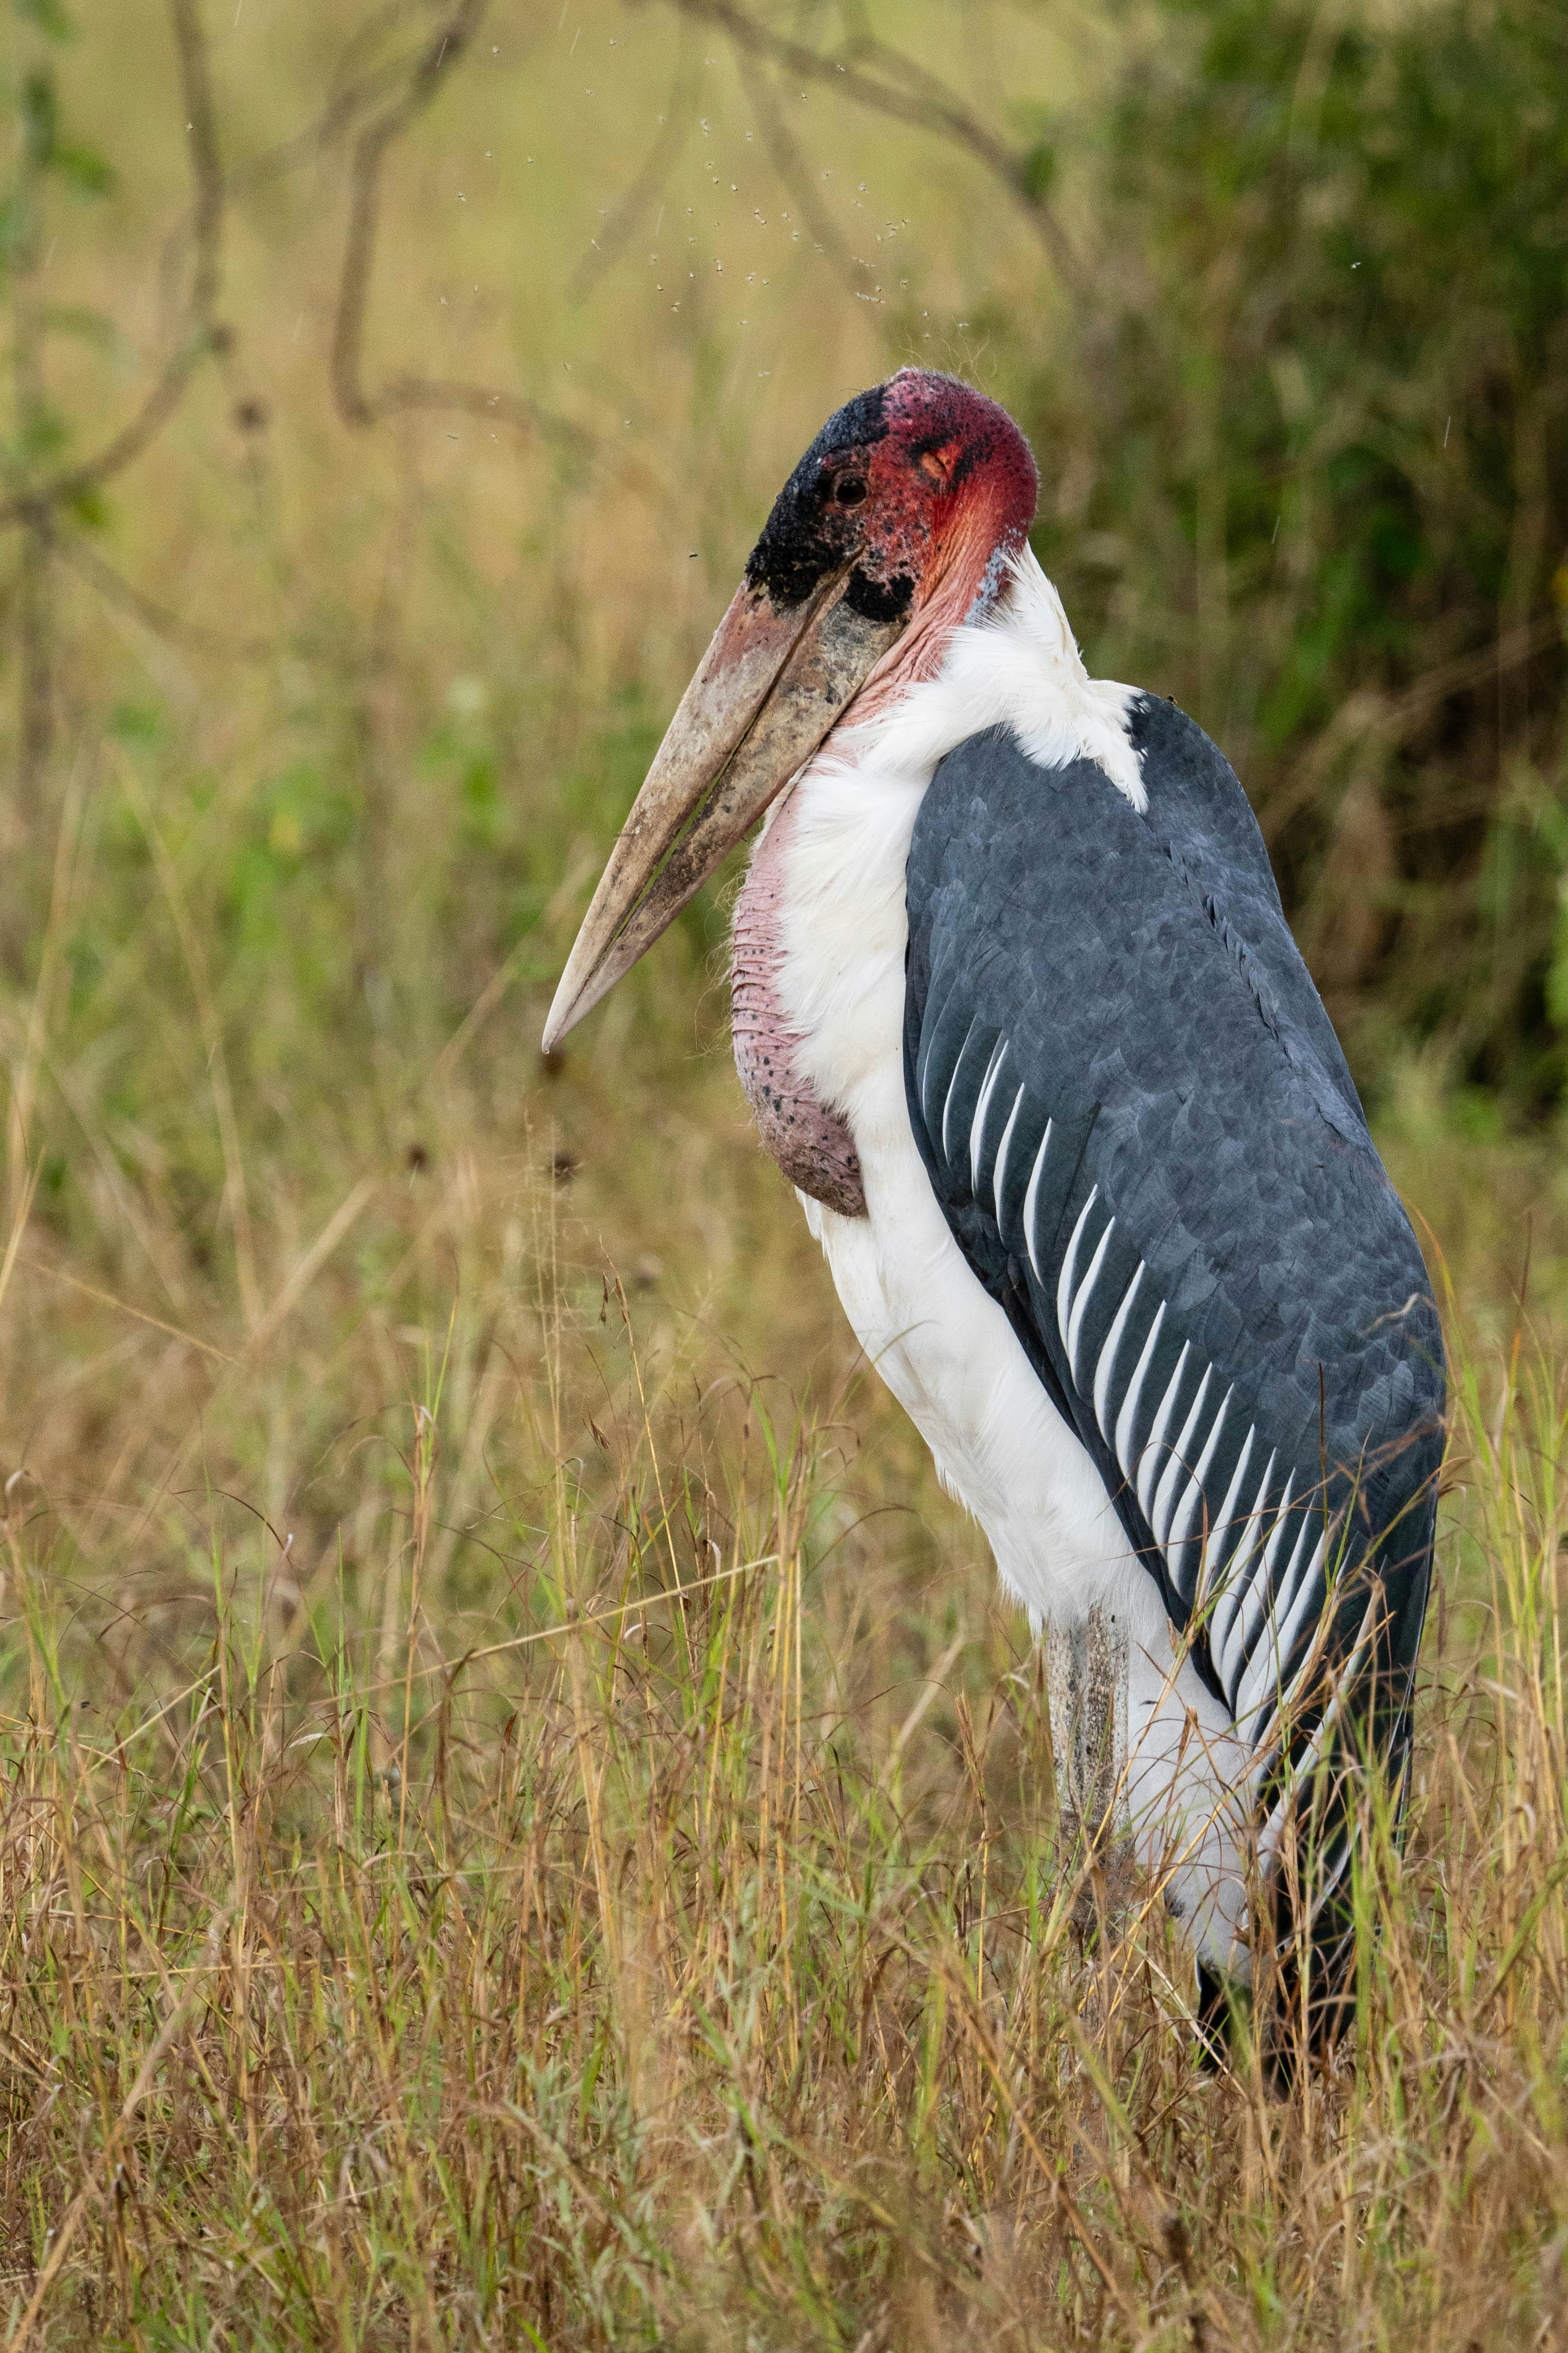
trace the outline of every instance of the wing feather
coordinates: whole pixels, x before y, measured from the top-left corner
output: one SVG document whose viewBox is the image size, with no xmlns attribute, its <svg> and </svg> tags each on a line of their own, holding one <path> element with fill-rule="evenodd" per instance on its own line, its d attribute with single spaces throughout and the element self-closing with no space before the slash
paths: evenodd
<svg viewBox="0 0 1568 2353">
<path fill-rule="evenodd" d="M 1205 1484 L 1209 1480 L 1235 1392 L 1234 1381 L 1227 1389 L 1206 1433 L 1195 1464 L 1162 1539 L 1173 1583 L 1185 1599 L 1191 1599 L 1194 1577 L 1187 1573 L 1187 1558 L 1195 1526 L 1204 1505 Z"/>
<path fill-rule="evenodd" d="M 1025 1086 L 1020 1083 L 999 1143 L 992 1177 L 992 1195 L 997 1228 L 1002 1228 L 1004 1215 L 1003 1204 L 1010 1146 L 1026 1092 Z"/>
<path fill-rule="evenodd" d="M 1133 1436 L 1146 1377 L 1157 1347 L 1167 1312 L 1167 1303 L 1162 1299 L 1150 1326 L 1130 1385 L 1120 1403 L 1116 1424 L 1115 1458 L 1120 1468 L 1129 1475 L 1133 1455 Z"/>
<path fill-rule="evenodd" d="M 950 1148 L 949 1125 L 955 1095 L 959 1090 L 969 1046 L 974 1036 L 979 1018 L 977 1015 L 972 1017 L 957 1058 L 952 1067 L 944 1095 L 940 1129 L 942 1151 L 945 1157 Z"/>
<path fill-rule="evenodd" d="M 1176 1363 L 1162 1398 L 1146 1440 L 1139 1454 L 1136 1484 L 1139 1500 L 1146 1515 L 1152 1513 L 1153 1486 L 1159 1467 L 1159 1457 L 1192 1355 L 1192 1341 L 1184 1339 Z"/>
<path fill-rule="evenodd" d="M 1097 1186 L 1090 1192 L 1079 1214 L 1064 1257 L 1057 1288 L 1056 1307 L 1058 1330 L 1067 1349 L 1070 1364 L 1071 1350 L 1068 1337 L 1077 1290 L 1078 1268 L 1080 1244 L 1100 1194 Z M 1093 1266 L 1097 1271 L 1100 1256 L 1097 1254 Z M 1109 1224 L 1105 1232 L 1108 1240 L 1110 1229 Z"/>
<path fill-rule="evenodd" d="M 1093 1403 L 1096 1421 L 1103 1437 L 1109 1440 L 1110 1434 L 1107 1425 L 1112 1381 L 1116 1369 L 1118 1354 L 1145 1271 L 1144 1261 L 1140 1260 L 1121 1297 L 1097 1359 L 1093 1388 Z"/>
<path fill-rule="evenodd" d="M 969 1147 L 972 1184 L 977 1194 L 981 1187 L 980 1162 L 983 1150 L 985 1123 L 997 1080 L 1007 1051 L 1007 1041 L 1003 1038 L 994 1047 L 979 1095 L 970 1130 Z"/>
<path fill-rule="evenodd" d="M 1349 1663 L 1373 1583 L 1384 1594 L 1384 1630 L 1372 1648 L 1380 1670 L 1409 1670 L 1425 1606 L 1444 1393 L 1441 1340 L 1419 1249 L 1374 1152 L 1344 1059 L 1286 927 L 1262 841 L 1234 775 L 1190 720 L 1145 697 L 1131 714 L 1149 800 L 1140 814 L 1089 761 L 1043 767 L 1003 728 L 974 737 L 944 760 L 921 809 L 910 853 L 906 1067 L 910 1119 L 935 1191 L 975 1273 L 999 1296 L 1044 1383 L 1073 1421 L 1130 1538 L 1215 1690 L 1275 1743 L 1279 1772 L 1308 1745 L 1279 1723 L 1307 1661 L 1322 1650 Z"/>
<path fill-rule="evenodd" d="M 1037 1246 L 1037 1217 L 1040 1188 L 1053 1136 L 1053 1122 L 1047 1118 L 1032 1168 L 1023 1206 L 1022 1223 L 1029 1260 L 1037 1280 L 1042 1278 Z"/>
</svg>

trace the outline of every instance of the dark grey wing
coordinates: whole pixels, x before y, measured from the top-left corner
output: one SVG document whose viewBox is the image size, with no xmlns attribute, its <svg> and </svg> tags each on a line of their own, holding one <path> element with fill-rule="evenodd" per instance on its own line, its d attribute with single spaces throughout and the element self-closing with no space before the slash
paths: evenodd
<svg viewBox="0 0 1568 2353">
<path fill-rule="evenodd" d="M 907 1096 L 916 1139 L 951 1229 L 978 1276 L 1004 1305 L 1041 1379 L 1094 1459 L 1133 1548 L 1157 1581 L 1174 1626 L 1191 1629 L 1194 1663 L 1255 1744 L 1300 1756 L 1316 1736 L 1331 1674 L 1353 1658 L 1377 1669 L 1353 1715 L 1396 1744 L 1425 1611 L 1445 1393 L 1441 1337 L 1420 1250 L 1371 1141 L 1342 1054 L 1286 925 L 1262 840 L 1238 781 L 1206 736 L 1171 705 L 1140 698 L 1130 717 L 1149 799 L 1142 816 L 1094 763 L 1042 768 L 1005 728 L 973 737 L 942 762 L 915 826 L 908 869 Z"/>
</svg>

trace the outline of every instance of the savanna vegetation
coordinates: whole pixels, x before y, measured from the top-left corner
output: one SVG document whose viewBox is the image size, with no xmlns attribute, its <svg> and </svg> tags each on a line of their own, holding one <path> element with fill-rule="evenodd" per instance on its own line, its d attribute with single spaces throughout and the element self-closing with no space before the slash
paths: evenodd
<svg viewBox="0 0 1568 2353">
<path fill-rule="evenodd" d="M 1568 2342 L 1568 1873 L 1563 1664 L 1568 880 L 1563 651 L 1568 575 L 1568 18 L 1544 0 L 5 0 L 0 19 L 1 1042 L 7 1081 L 1 1252 L 0 2306 L 8 2344 L 927 2348 L 1548 2348 Z M 1038 1660 L 913 1436 L 856 1355 L 792 1199 L 752 1141 L 726 1055 L 721 889 L 547 1065 L 542 1014 L 602 855 L 784 470 L 832 406 L 906 359 L 963 371 L 1016 408 L 1042 460 L 1037 537 L 1096 670 L 1176 695 L 1234 754 L 1447 1301 L 1456 1403 L 1405 1853 L 1369 1818 L 1356 2035 L 1280 2099 L 1250 2059 L 1205 2075 L 1185 2029 L 1189 1968 L 1154 1891 L 1106 1886 L 1063 1826 Z"/>
</svg>

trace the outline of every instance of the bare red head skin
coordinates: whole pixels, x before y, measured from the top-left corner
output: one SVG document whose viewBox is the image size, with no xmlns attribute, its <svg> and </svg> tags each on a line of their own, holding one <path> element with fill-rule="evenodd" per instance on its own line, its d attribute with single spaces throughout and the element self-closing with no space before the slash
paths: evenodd
<svg viewBox="0 0 1568 2353">
<path fill-rule="evenodd" d="M 739 588 L 678 709 L 601 878 L 550 1010 L 544 1042 L 552 1047 L 641 955 L 846 714 L 859 722 L 911 681 L 938 669 L 952 629 L 997 595 L 1034 515 L 1037 476 L 1026 441 L 1001 407 L 952 378 L 908 369 L 845 405 L 817 436 L 776 500 Z"/>
<path fill-rule="evenodd" d="M 781 491 L 745 570 L 745 586 L 780 607 L 797 605 L 815 593 L 825 575 L 853 561 L 844 603 L 870 621 L 908 624 L 899 644 L 884 660 L 910 678 L 922 674 L 945 640 L 944 622 L 956 626 L 997 595 L 1008 559 L 1022 548 L 1036 512 L 1038 476 L 1028 445 L 1005 409 L 954 377 L 907 368 L 846 404 L 824 427 Z M 915 666 L 913 639 L 920 639 L 922 659 Z"/>
</svg>

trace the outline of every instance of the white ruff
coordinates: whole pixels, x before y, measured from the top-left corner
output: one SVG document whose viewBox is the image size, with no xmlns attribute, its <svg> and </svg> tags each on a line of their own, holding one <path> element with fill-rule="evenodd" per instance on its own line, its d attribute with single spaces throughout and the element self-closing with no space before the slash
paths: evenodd
<svg viewBox="0 0 1568 2353">
<path fill-rule="evenodd" d="M 1005 1584 L 1039 1624 L 1079 1620 L 1093 1603 L 1106 1603 L 1130 1630 L 1129 1793 L 1151 1865 L 1164 1862 L 1173 1895 L 1210 1958 L 1246 1969 L 1231 1942 L 1244 1899 L 1236 1851 L 1239 1821 L 1220 1794 L 1241 1767 L 1226 1715 L 1185 1662 L 1174 1678 L 1167 1618 L 1152 1578 L 1132 1555 L 1089 1456 L 1051 1404 L 998 1304 L 985 1293 L 952 1238 L 912 1137 L 902 1075 L 907 859 L 915 819 L 940 758 L 979 731 L 1005 723 L 1043 765 L 1091 758 L 1141 813 L 1147 797 L 1124 721 L 1132 689 L 1089 680 L 1056 591 L 1026 551 L 992 616 L 957 631 L 942 671 L 859 730 L 840 730 L 775 809 L 784 831 L 778 991 L 800 1077 L 848 1124 L 863 1172 L 867 1216 L 847 1219 L 801 1194 L 807 1222 L 823 1247 L 843 1306 L 868 1356 L 930 1444 L 941 1481 L 984 1528 Z"/>
</svg>

